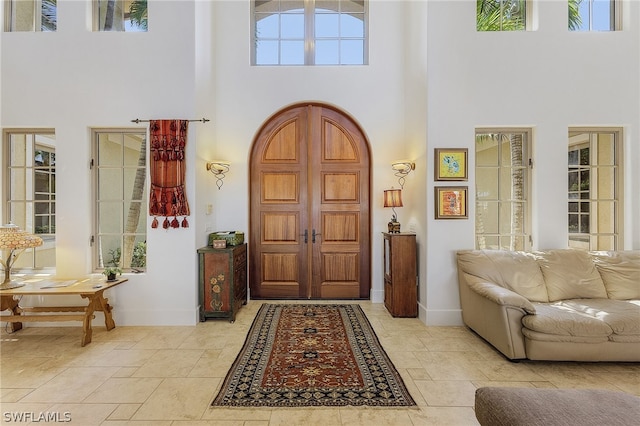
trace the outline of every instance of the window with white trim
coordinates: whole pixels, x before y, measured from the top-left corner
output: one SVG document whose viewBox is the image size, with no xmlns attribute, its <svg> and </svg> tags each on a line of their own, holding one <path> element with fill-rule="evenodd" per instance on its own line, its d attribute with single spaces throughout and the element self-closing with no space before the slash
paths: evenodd
<svg viewBox="0 0 640 426">
<path fill-rule="evenodd" d="M 364 65 L 368 62 L 367 19 L 368 0 L 252 0 L 252 65 Z"/>
<path fill-rule="evenodd" d="M 32 249 L 28 249 L 19 257 L 15 266 L 24 269 L 54 268 L 56 264 L 56 153 L 56 139 L 54 131 L 49 129 L 21 130 L 5 130 L 3 134 L 6 188 L 6 208 L 4 214 L 5 222 L 11 222 L 23 230 L 37 235 L 43 239 L 43 245 Z"/>
<path fill-rule="evenodd" d="M 569 30 L 574 31 L 614 31 L 620 29 L 621 15 L 620 10 L 621 6 L 619 0 L 568 0 L 569 24 Z"/>
<path fill-rule="evenodd" d="M 531 28 L 532 0 L 477 0 L 476 5 L 476 27 L 477 31 L 525 31 Z"/>
<path fill-rule="evenodd" d="M 57 30 L 57 0 L 6 0 L 3 2 L 5 7 L 4 14 L 4 30 L 7 32 L 16 32 L 20 31 L 35 32 L 49 32 Z"/>
<path fill-rule="evenodd" d="M 148 0 L 93 0 L 94 31 L 103 31 L 146 32 L 148 29 Z"/>
<path fill-rule="evenodd" d="M 530 129 L 476 129 L 475 142 L 475 156 L 476 200 L 475 227 L 476 249 L 527 250 L 531 247 L 530 214 Z"/>
<path fill-rule="evenodd" d="M 147 201 L 146 130 L 134 129 L 93 129 L 94 154 L 92 164 L 94 183 L 94 203 L 95 211 L 93 244 L 94 248 L 94 269 L 99 270 L 107 266 L 118 266 L 124 271 L 143 271 L 146 267 L 146 237 Z"/>
<path fill-rule="evenodd" d="M 620 189 L 622 176 L 619 164 L 621 131 L 617 129 L 569 129 L 568 171 L 568 219 L 569 247 L 587 250 L 618 250 L 621 246 L 621 224 Z"/>
</svg>

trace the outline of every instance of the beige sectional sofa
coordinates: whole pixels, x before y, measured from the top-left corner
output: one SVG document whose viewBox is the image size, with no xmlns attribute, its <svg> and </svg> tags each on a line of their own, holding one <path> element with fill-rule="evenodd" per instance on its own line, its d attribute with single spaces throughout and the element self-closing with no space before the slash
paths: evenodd
<svg viewBox="0 0 640 426">
<path fill-rule="evenodd" d="M 521 252 L 494 250 L 465 250 L 457 253 L 458 274 L 463 322 L 510 359 L 581 361 L 640 361 L 640 251 L 591 252 L 569 249 L 559 249 L 533 252 Z"/>
</svg>

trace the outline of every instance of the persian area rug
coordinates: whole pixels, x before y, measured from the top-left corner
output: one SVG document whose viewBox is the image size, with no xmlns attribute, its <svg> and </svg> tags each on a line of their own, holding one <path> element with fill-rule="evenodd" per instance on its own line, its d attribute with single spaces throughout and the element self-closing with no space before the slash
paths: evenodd
<svg viewBox="0 0 640 426">
<path fill-rule="evenodd" d="M 266 407 L 359 406 L 387 406 L 392 407 L 416 405 L 395 368 L 381 346 L 367 318 L 359 305 L 353 304 L 263 304 L 256 317 L 242 349 L 230 369 L 212 406 Z"/>
</svg>

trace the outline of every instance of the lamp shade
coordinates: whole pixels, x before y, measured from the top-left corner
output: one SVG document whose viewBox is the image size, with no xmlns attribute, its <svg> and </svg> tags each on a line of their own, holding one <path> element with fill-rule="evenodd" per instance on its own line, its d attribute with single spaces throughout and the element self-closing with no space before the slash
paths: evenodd
<svg viewBox="0 0 640 426">
<path fill-rule="evenodd" d="M 3 256 L 7 253 L 6 259 L 0 257 L 0 263 L 4 270 L 4 280 L 0 285 L 0 290 L 6 290 L 22 286 L 25 284 L 11 281 L 11 268 L 19 256 L 25 249 L 30 248 L 37 247 L 43 244 L 43 240 L 39 237 L 28 233 L 26 231 L 20 230 L 18 226 L 11 224 L 0 226 L 0 247 L 3 251 Z"/>
<path fill-rule="evenodd" d="M 43 244 L 43 240 L 39 237 L 28 233 L 20 229 L 17 225 L 11 224 L 0 226 L 0 249 L 23 249 L 37 247 Z"/>
<path fill-rule="evenodd" d="M 384 190 L 384 207 L 401 207 L 403 206 L 401 193 L 401 189 L 393 189 L 389 190 Z"/>
</svg>

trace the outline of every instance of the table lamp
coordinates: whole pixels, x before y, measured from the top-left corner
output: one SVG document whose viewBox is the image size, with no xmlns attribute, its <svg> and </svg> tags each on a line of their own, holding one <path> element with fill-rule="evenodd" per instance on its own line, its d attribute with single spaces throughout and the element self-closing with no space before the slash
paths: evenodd
<svg viewBox="0 0 640 426">
<path fill-rule="evenodd" d="M 388 229 L 390 233 L 400 233 L 400 224 L 397 220 L 397 215 L 395 211 L 395 207 L 401 207 L 403 206 L 401 194 L 401 189 L 391 189 L 389 190 L 384 190 L 384 207 L 391 207 L 393 212 L 391 220 L 388 224 Z"/>
<path fill-rule="evenodd" d="M 26 249 L 41 246 L 44 241 L 39 237 L 20 230 L 18 226 L 13 224 L 0 226 L 0 248 L 3 251 L 3 255 L 0 259 L 0 263 L 4 269 L 5 275 L 4 281 L 0 285 L 0 290 L 6 290 L 23 286 L 23 283 L 15 282 L 11 282 L 11 269 L 17 259 Z M 5 261 L 5 251 L 8 252 Z"/>
</svg>

